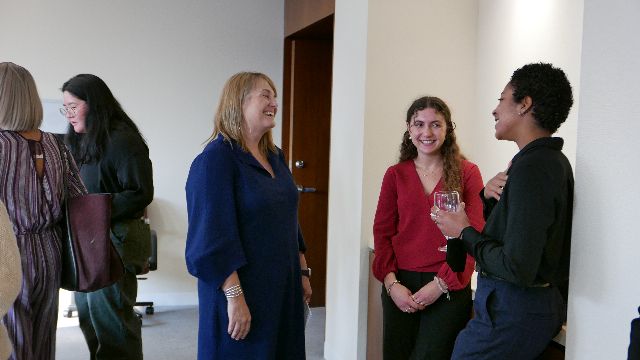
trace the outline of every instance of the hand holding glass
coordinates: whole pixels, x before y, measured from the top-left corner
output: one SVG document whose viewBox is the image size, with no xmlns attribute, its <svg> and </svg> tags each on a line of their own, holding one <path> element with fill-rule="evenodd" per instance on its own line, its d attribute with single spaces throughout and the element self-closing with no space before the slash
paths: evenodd
<svg viewBox="0 0 640 360">
<path fill-rule="evenodd" d="M 453 212 L 457 211 L 460 203 L 459 194 L 457 191 L 436 191 L 434 194 L 434 203 L 437 208 L 441 211 Z M 447 246 L 445 245 L 438 248 L 439 251 L 447 252 Z M 447 240 L 452 237 L 444 236 Z"/>
</svg>

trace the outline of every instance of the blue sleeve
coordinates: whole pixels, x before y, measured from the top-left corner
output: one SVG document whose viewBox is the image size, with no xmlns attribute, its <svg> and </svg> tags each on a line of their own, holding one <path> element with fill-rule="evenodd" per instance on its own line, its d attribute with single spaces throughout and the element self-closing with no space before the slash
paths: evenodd
<svg viewBox="0 0 640 360">
<path fill-rule="evenodd" d="M 236 170 L 233 155 L 224 148 L 217 147 L 204 152 L 195 159 L 189 173 L 186 186 L 186 194 L 188 218 L 188 230 L 185 253 L 187 269 L 192 275 L 216 288 L 220 287 L 229 275 L 247 263 L 242 246 L 239 234 L 234 184 Z"/>
</svg>

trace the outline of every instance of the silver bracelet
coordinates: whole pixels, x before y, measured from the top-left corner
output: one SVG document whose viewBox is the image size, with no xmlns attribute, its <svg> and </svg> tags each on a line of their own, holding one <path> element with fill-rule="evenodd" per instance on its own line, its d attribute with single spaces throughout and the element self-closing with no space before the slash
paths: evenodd
<svg viewBox="0 0 640 360">
<path fill-rule="evenodd" d="M 240 284 L 236 284 L 224 290 L 223 291 L 227 299 L 234 298 L 239 296 L 243 294 L 243 291 Z"/>
<path fill-rule="evenodd" d="M 434 281 L 436 281 L 437 286 L 442 293 L 446 294 L 448 300 L 450 300 L 450 296 L 449 292 L 448 287 L 444 281 L 436 276 L 434 276 Z"/>
</svg>

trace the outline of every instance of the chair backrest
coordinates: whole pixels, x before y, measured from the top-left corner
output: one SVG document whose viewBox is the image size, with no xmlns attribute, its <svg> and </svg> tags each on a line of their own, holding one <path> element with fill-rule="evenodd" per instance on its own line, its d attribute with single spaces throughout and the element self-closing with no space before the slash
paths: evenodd
<svg viewBox="0 0 640 360">
<path fill-rule="evenodd" d="M 149 271 L 153 271 L 157 270 L 158 263 L 157 254 L 157 234 L 155 230 L 151 230 L 150 235 L 151 233 L 151 255 L 149 258 Z"/>
</svg>

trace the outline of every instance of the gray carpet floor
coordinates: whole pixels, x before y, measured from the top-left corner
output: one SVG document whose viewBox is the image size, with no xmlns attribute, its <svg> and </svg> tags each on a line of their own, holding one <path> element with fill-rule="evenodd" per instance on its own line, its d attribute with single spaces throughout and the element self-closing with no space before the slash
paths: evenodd
<svg viewBox="0 0 640 360">
<path fill-rule="evenodd" d="M 159 360 L 196 359 L 198 311 L 197 307 L 156 307 L 154 315 L 144 315 L 142 332 L 143 338 L 143 350 L 145 359 Z M 76 313 L 70 318 L 62 317 L 62 311 L 58 323 L 56 359 L 61 360 L 88 360 L 89 354 L 83 336 L 79 328 Z M 323 354 L 325 323 L 325 308 L 312 308 L 306 331 L 306 340 L 307 360 L 324 360 Z"/>
</svg>

